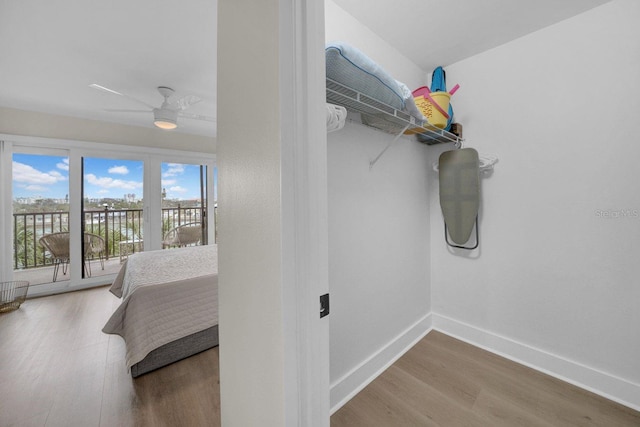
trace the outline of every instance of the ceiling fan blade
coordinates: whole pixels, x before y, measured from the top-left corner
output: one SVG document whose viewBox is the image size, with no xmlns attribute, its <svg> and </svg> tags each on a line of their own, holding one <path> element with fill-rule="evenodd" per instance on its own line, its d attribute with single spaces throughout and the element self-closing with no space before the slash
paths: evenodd
<svg viewBox="0 0 640 427">
<path fill-rule="evenodd" d="M 179 117 L 183 117 L 192 119 L 199 120 L 214 122 L 216 121 L 215 117 L 206 116 L 197 114 L 189 113 L 183 111 L 179 111 L 178 114 Z"/>
<path fill-rule="evenodd" d="M 89 87 L 106 92 L 124 97 L 136 102 L 137 102 L 151 109 L 155 107 L 143 101 L 129 95 L 121 93 L 111 89 L 105 87 L 94 83 L 95 84 L 90 84 Z"/>
<path fill-rule="evenodd" d="M 120 109 L 104 109 L 104 111 L 111 112 L 115 112 L 134 113 L 149 113 L 152 111 L 150 110 L 140 110 Z"/>
<path fill-rule="evenodd" d="M 192 95 L 187 95 L 175 101 L 175 104 L 180 110 L 184 110 L 193 105 L 202 101 L 202 99 L 196 96 Z"/>
</svg>

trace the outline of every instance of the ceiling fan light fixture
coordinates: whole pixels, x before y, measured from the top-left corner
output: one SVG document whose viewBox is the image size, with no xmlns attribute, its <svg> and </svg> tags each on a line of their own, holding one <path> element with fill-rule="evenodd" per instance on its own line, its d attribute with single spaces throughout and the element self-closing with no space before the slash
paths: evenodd
<svg viewBox="0 0 640 427">
<path fill-rule="evenodd" d="M 159 128 L 165 130 L 171 130 L 177 128 L 177 124 L 176 123 L 164 120 L 154 120 L 154 125 Z"/>
<path fill-rule="evenodd" d="M 155 108 L 154 111 L 154 125 L 159 128 L 165 130 L 172 130 L 177 128 L 177 111 L 169 109 L 163 108 Z"/>
</svg>

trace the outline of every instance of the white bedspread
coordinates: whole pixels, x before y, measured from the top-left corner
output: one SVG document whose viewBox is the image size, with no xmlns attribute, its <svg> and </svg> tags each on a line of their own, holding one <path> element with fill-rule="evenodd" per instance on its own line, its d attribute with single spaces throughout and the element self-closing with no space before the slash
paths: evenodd
<svg viewBox="0 0 640 427">
<path fill-rule="evenodd" d="M 113 314 L 104 327 L 103 332 L 122 336 L 126 343 L 126 360 L 127 368 L 142 360 L 151 351 L 165 344 L 216 325 L 218 320 L 217 246 L 207 245 L 175 249 L 144 252 L 131 255 L 122 267 L 110 289 L 113 294 L 123 299 L 122 303 Z"/>
</svg>

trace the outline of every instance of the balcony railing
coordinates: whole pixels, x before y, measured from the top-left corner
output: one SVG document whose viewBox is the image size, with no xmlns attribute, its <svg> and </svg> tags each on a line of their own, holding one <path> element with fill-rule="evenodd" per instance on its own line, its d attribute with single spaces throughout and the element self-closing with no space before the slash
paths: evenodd
<svg viewBox="0 0 640 427">
<path fill-rule="evenodd" d="M 38 241 L 45 234 L 65 231 L 69 231 L 69 212 L 40 212 L 36 213 L 13 213 L 13 244 L 14 250 L 13 269 L 23 269 L 47 266 L 53 264 Z M 119 256 L 120 246 L 120 241 L 143 240 L 143 209 L 106 209 L 104 210 L 86 210 L 83 214 L 83 220 L 84 232 L 100 235 L 104 238 L 106 249 L 105 258 Z M 162 208 L 162 229 L 163 235 L 172 228 L 179 225 L 193 222 L 202 223 L 205 231 L 203 235 L 204 239 L 203 243 L 206 244 L 206 216 L 203 207 L 178 207 L 172 208 Z"/>
</svg>

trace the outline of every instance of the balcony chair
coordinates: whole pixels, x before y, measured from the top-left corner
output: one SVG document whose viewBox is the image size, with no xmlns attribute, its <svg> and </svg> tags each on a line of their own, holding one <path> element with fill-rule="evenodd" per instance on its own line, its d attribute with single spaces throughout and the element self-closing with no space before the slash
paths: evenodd
<svg viewBox="0 0 640 427">
<path fill-rule="evenodd" d="M 69 232 L 58 232 L 44 235 L 39 240 L 40 244 L 45 248 L 54 265 L 53 282 L 57 281 L 58 274 L 61 264 L 63 276 L 67 274 L 68 267 L 70 256 L 70 247 L 69 243 L 70 237 Z M 84 255 L 83 264 L 87 277 L 91 277 L 91 266 L 90 262 L 96 257 L 100 260 L 102 269 L 104 271 L 104 261 L 105 241 L 101 236 L 89 233 L 85 233 L 84 238 Z"/>
<path fill-rule="evenodd" d="M 105 240 L 101 236 L 94 234 L 88 233 L 84 233 L 84 250 L 85 268 L 89 277 L 91 277 L 91 262 L 96 256 L 100 261 L 102 270 L 104 270 L 104 262 L 105 244 Z"/>
<path fill-rule="evenodd" d="M 183 247 L 193 245 L 198 245 L 202 237 L 202 226 L 198 223 L 188 223 L 173 228 L 166 233 L 163 239 L 163 249 L 174 247 Z"/>
<path fill-rule="evenodd" d="M 56 282 L 60 265 L 62 265 L 62 269 L 63 275 L 66 275 L 68 267 L 70 255 L 69 244 L 69 232 L 59 232 L 55 233 L 47 234 L 40 237 L 39 242 L 45 249 L 52 260 L 54 265 L 53 282 Z"/>
</svg>

